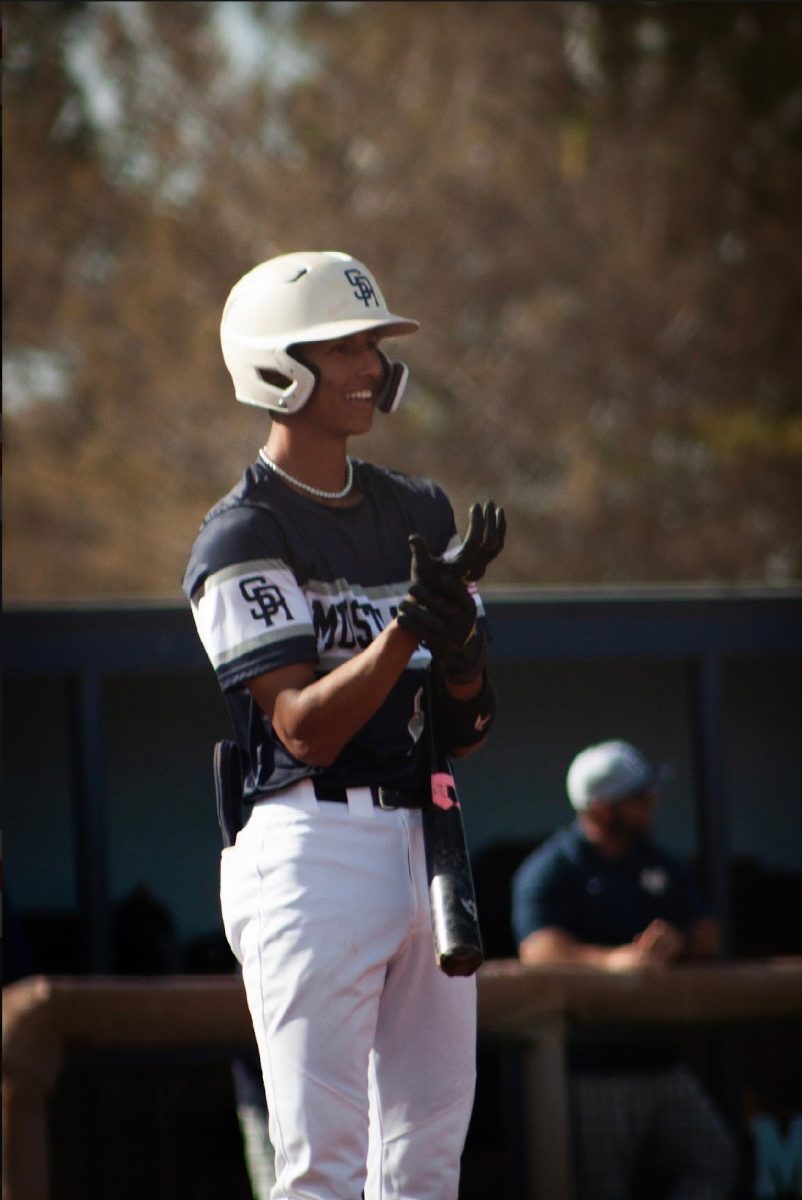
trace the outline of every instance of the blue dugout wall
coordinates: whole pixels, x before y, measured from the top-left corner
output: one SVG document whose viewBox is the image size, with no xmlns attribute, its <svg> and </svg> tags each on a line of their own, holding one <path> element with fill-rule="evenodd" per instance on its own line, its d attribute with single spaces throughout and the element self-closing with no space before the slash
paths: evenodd
<svg viewBox="0 0 802 1200">
<path fill-rule="evenodd" d="M 658 814 L 658 834 L 698 862 L 707 890 L 726 922 L 731 923 L 731 863 L 740 859 L 786 875 L 802 872 L 802 591 L 659 590 L 648 592 L 490 592 L 486 599 L 492 631 L 492 670 L 500 701 L 499 721 L 487 749 L 456 766 L 469 844 L 475 860 L 500 843 L 532 842 L 572 817 L 564 793 L 564 772 L 573 754 L 591 741 L 623 736 L 674 769 Z M 226 710 L 184 605 L 9 608 L 4 616 L 4 876 L 15 911 L 24 916 L 41 912 L 75 914 L 86 970 L 109 969 L 110 908 L 141 885 L 170 911 L 181 943 L 219 931 L 217 892 L 218 837 L 211 774 L 212 744 L 229 733 Z"/>
</svg>

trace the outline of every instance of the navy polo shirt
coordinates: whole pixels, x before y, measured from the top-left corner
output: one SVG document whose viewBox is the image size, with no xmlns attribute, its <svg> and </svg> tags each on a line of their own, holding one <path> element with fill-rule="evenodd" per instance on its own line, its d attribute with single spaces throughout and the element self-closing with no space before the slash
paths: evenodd
<svg viewBox="0 0 802 1200">
<path fill-rule="evenodd" d="M 569 827 L 554 834 L 525 860 L 514 876 L 512 921 L 516 939 L 519 944 L 532 932 L 547 927 L 558 927 L 583 942 L 610 947 L 629 943 L 655 919 L 662 919 L 684 930 L 710 912 L 683 861 L 646 838 L 622 858 L 610 859 L 601 854 L 587 838 L 576 821 Z"/>
<path fill-rule="evenodd" d="M 629 943 L 655 919 L 662 919 L 685 931 L 697 920 L 711 914 L 686 865 L 677 857 L 645 838 L 622 858 L 612 860 L 600 854 L 576 823 L 554 834 L 527 857 L 514 876 L 512 884 L 512 928 L 519 944 L 533 931 L 556 926 L 584 943 L 610 947 Z M 574 1031 L 569 1043 L 569 1064 L 574 1071 L 600 1073 L 648 1072 L 664 1070 L 678 1059 L 673 1040 L 650 1031 Z"/>
</svg>

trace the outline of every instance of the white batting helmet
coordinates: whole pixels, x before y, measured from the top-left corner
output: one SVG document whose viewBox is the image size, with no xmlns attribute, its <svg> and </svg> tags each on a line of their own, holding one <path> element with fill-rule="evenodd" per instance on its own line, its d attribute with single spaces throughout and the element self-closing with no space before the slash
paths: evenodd
<svg viewBox="0 0 802 1200">
<path fill-rule="evenodd" d="M 292 414 L 299 411 L 309 399 L 317 381 L 313 368 L 302 360 L 296 348 L 299 343 L 326 341 L 373 329 L 389 337 L 417 332 L 420 323 L 390 313 L 374 278 L 363 264 L 345 253 L 303 251 L 278 256 L 254 267 L 235 284 L 225 304 L 221 325 L 221 340 L 224 360 L 231 375 L 237 400 L 277 413 Z M 404 363 L 391 363 L 382 355 L 386 374 L 376 405 L 388 413 L 398 407 L 408 374 Z"/>
</svg>

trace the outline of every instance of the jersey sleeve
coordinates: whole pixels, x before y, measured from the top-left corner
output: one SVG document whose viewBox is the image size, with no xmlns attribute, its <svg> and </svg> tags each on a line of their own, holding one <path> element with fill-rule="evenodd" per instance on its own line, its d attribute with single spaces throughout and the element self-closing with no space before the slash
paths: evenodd
<svg viewBox="0 0 802 1200">
<path fill-rule="evenodd" d="M 240 507 L 218 516 L 202 527 L 195 542 L 183 586 L 188 595 L 198 633 L 224 692 L 233 691 L 260 674 L 296 663 L 317 663 L 317 651 L 312 619 L 304 593 L 288 561 L 280 534 L 262 517 L 259 526 L 247 508 Z"/>
<path fill-rule="evenodd" d="M 515 938 L 519 946 L 531 933 L 544 928 L 558 928 L 570 933 L 574 924 L 570 872 L 570 866 L 562 855 L 553 852 L 550 847 L 544 847 L 529 856 L 515 874 L 512 883 L 512 925 Z"/>
</svg>

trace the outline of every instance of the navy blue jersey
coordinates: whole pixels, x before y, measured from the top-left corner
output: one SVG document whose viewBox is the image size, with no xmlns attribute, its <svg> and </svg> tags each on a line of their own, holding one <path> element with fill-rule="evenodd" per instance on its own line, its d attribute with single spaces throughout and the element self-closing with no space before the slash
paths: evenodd
<svg viewBox="0 0 802 1200">
<path fill-rule="evenodd" d="M 553 835 L 521 864 L 513 879 L 513 929 L 519 945 L 531 932 L 548 927 L 557 927 L 585 943 L 604 946 L 627 945 L 655 919 L 663 919 L 683 930 L 710 911 L 693 882 L 690 872 L 681 860 L 645 838 L 625 856 L 614 860 L 603 856 L 584 835 L 577 822 Z"/>
<path fill-rule="evenodd" d="M 459 545 L 451 503 L 435 484 L 354 459 L 354 486 L 361 498 L 353 507 L 333 507 L 294 491 L 258 459 L 239 482 L 205 517 L 193 546 L 182 587 L 190 600 L 198 632 L 225 694 L 237 739 L 251 764 L 245 786 L 246 803 L 310 775 L 333 787 L 379 784 L 401 788 L 420 788 L 426 773 L 421 713 L 423 676 L 431 655 L 421 646 L 383 704 L 328 768 L 313 767 L 295 759 L 277 737 L 268 718 L 251 698 L 244 684 L 261 674 L 293 664 L 310 663 L 321 676 L 363 650 L 394 617 L 409 585 L 410 560 L 409 533 L 422 533 L 433 554 L 442 554 Z M 478 595 L 474 595 L 480 617 L 484 613 Z"/>
</svg>

